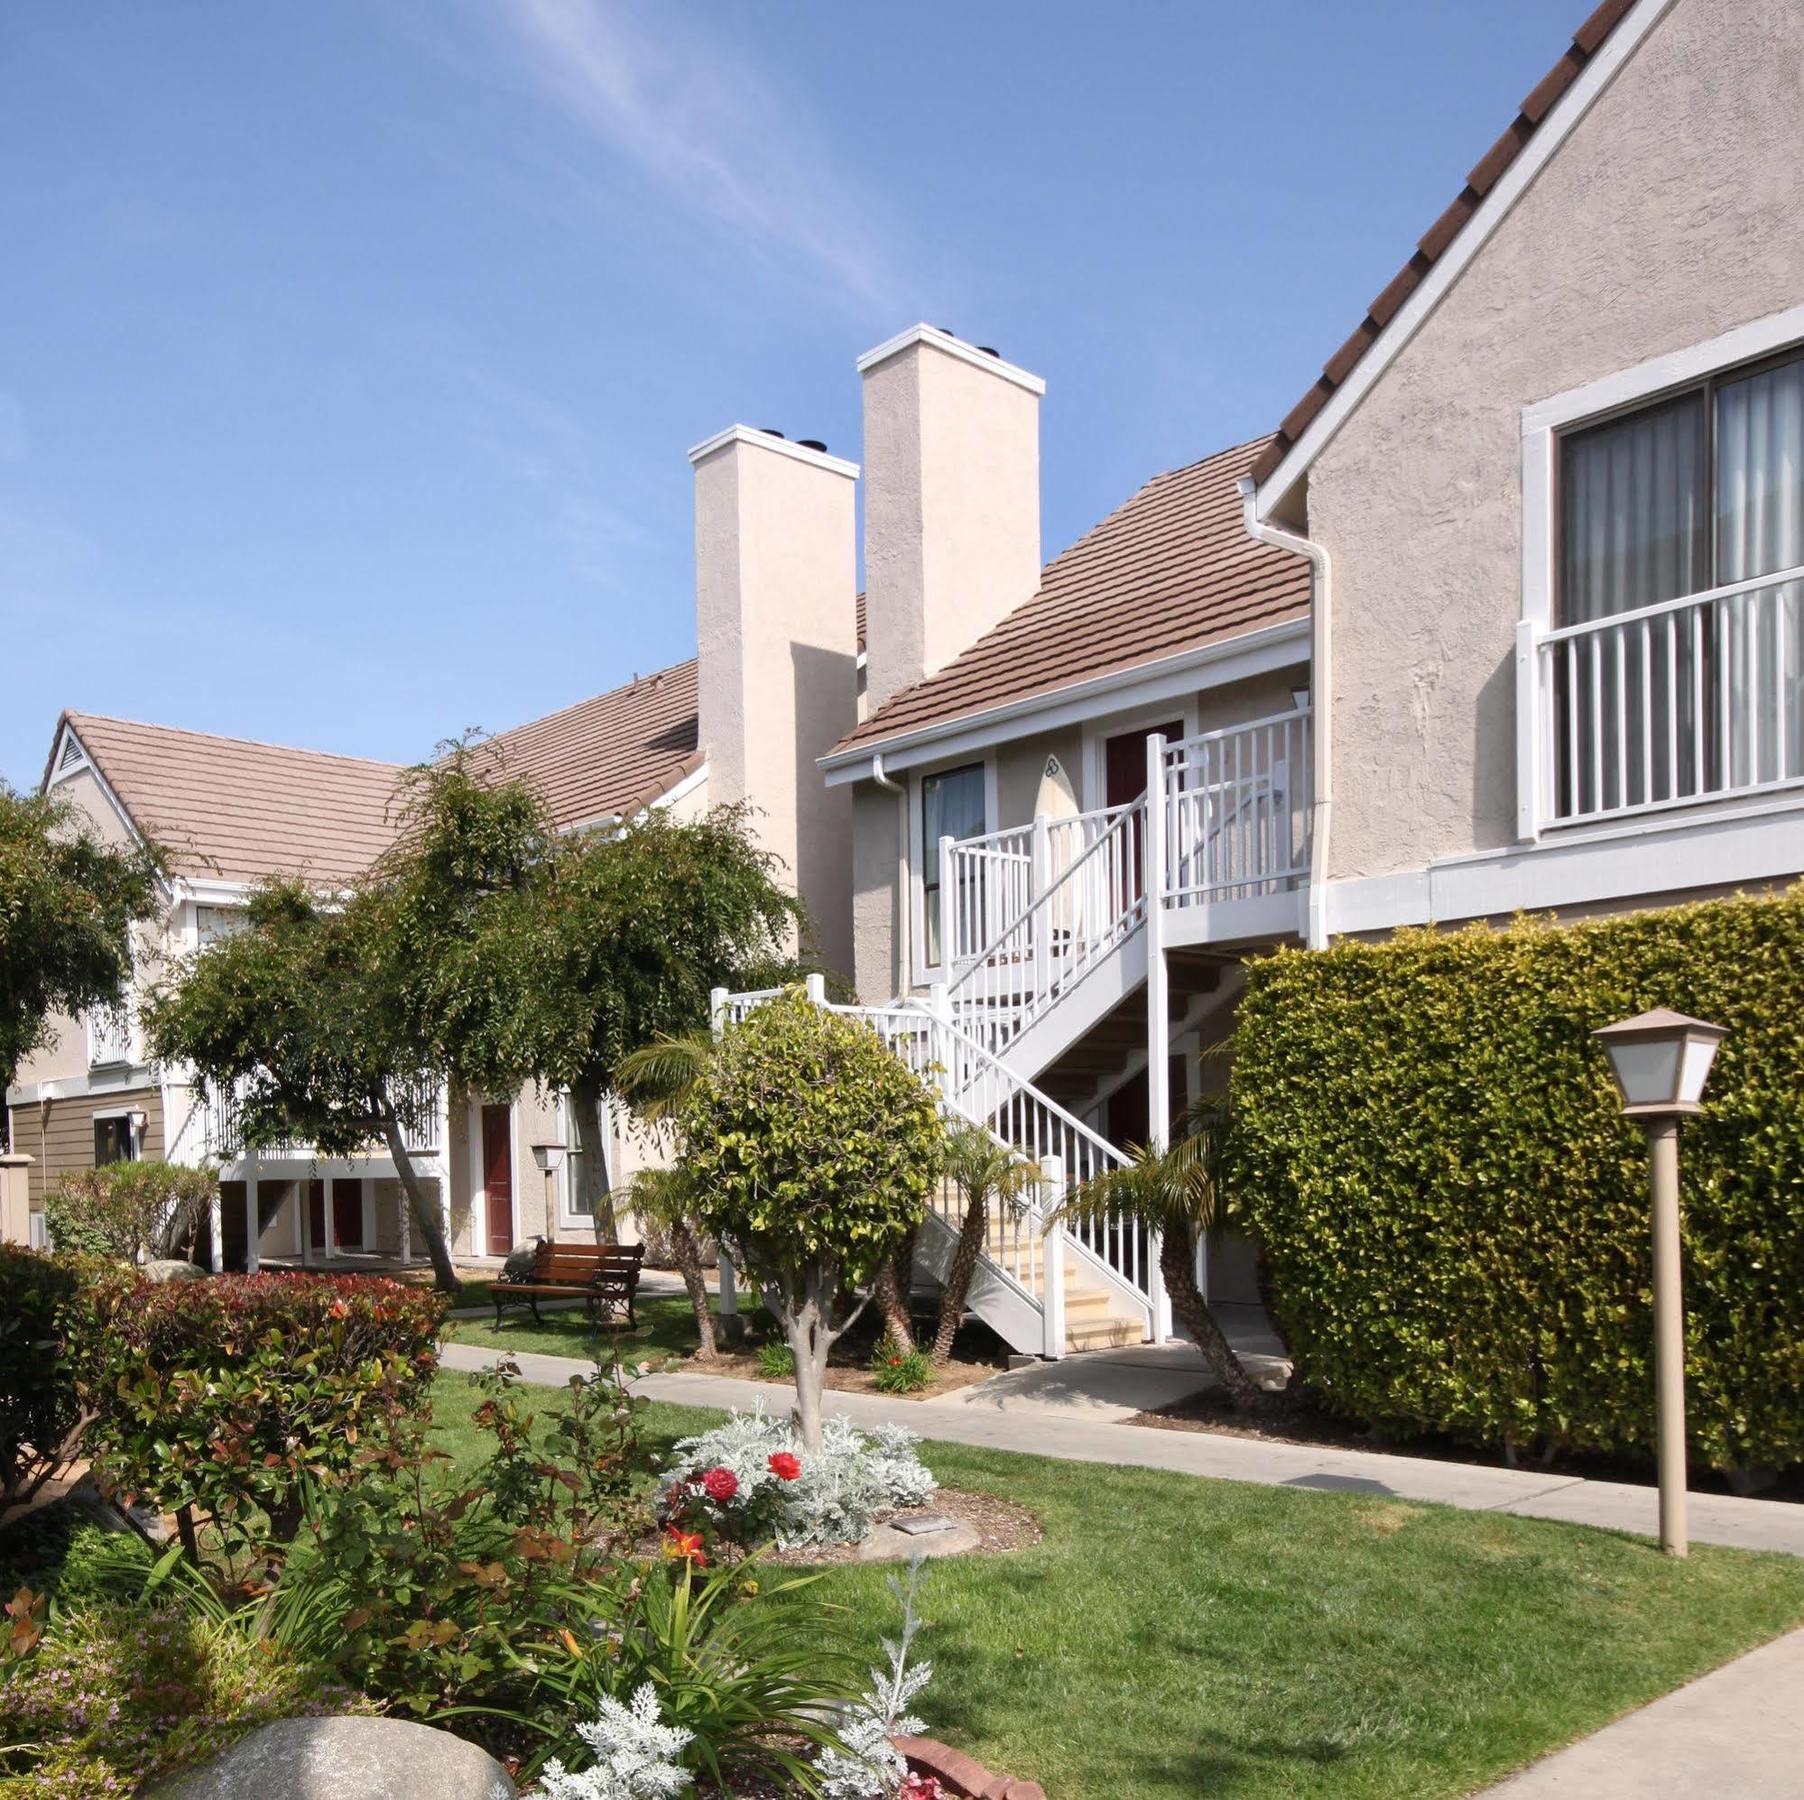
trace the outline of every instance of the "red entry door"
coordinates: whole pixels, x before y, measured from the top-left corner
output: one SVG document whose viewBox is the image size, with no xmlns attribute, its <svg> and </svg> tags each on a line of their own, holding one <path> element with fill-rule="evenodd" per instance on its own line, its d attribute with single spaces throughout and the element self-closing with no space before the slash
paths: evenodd
<svg viewBox="0 0 1804 1800">
<path fill-rule="evenodd" d="M 336 1247 L 340 1249 L 364 1249 L 363 1183 L 360 1178 L 333 1178 L 332 1189 L 333 1226 Z"/>
<path fill-rule="evenodd" d="M 1131 803 L 1146 789 L 1146 742 L 1156 731 L 1170 742 L 1183 738 L 1183 724 L 1175 721 L 1110 737 L 1105 743 L 1105 805 L 1111 808 Z M 1138 898 L 1144 887 L 1141 837 L 1136 834 L 1124 879 L 1133 885 L 1123 895 L 1124 903 Z"/>
<path fill-rule="evenodd" d="M 485 1105 L 482 1109 L 482 1149 L 487 1226 L 487 1252 L 493 1256 L 506 1256 L 514 1246 L 512 1199 L 511 1110 L 507 1105 Z"/>
<path fill-rule="evenodd" d="M 312 1179 L 307 1183 L 308 1197 L 308 1244 L 311 1249 L 324 1252 L 326 1248 L 326 1183 L 320 1179 Z"/>
</svg>

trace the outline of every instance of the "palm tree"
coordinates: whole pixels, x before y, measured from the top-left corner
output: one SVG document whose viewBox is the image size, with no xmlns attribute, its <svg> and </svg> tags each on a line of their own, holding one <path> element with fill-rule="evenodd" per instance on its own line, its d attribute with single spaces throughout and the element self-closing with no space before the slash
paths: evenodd
<svg viewBox="0 0 1804 1800">
<path fill-rule="evenodd" d="M 1126 1225 L 1159 1235 L 1161 1271 L 1174 1315 L 1191 1335 L 1216 1379 L 1237 1411 L 1257 1410 L 1271 1404 L 1271 1397 L 1255 1384 L 1215 1320 L 1197 1284 L 1196 1271 L 1198 1238 L 1219 1223 L 1223 1210 L 1222 1151 L 1224 1122 L 1220 1102 L 1207 1099 L 1195 1103 L 1186 1113 L 1170 1147 L 1131 1146 L 1129 1163 L 1098 1176 L 1073 1191 L 1058 1212 L 1069 1221 Z"/>
<path fill-rule="evenodd" d="M 631 1209 L 643 1232 L 649 1225 L 662 1230 L 667 1237 L 692 1306 L 699 1343 L 696 1360 L 713 1363 L 717 1356 L 714 1316 L 705 1278 L 702 1242 L 695 1225 L 694 1188 L 687 1169 L 680 1163 L 667 1167 L 647 1167 L 636 1172 L 627 1190 Z"/>
<path fill-rule="evenodd" d="M 693 1310 L 699 1342 L 697 1361 L 710 1362 L 717 1357 L 714 1315 L 704 1277 L 703 1236 L 696 1223 L 695 1191 L 681 1160 L 669 1167 L 640 1169 L 630 1187 L 632 1210 L 642 1225 L 657 1225 L 668 1237 Z M 618 1089 L 641 1122 L 649 1126 L 673 1125 L 716 1050 L 711 1034 L 698 1032 L 678 1037 L 660 1037 L 623 1057 L 616 1076 Z"/>
<path fill-rule="evenodd" d="M 965 1212 L 952 1260 L 943 1282 L 937 1327 L 930 1356 L 936 1366 L 944 1366 L 962 1318 L 972 1276 L 987 1242 L 992 1202 L 1017 1210 L 1045 1179 L 1038 1165 L 1015 1152 L 980 1126 L 959 1122 L 948 1129 L 946 1175 L 965 1197 Z"/>
</svg>

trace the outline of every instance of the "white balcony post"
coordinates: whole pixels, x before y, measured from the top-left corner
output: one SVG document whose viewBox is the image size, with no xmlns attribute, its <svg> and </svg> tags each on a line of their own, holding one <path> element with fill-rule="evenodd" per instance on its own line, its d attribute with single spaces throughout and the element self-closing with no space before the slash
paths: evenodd
<svg viewBox="0 0 1804 1800">
<path fill-rule="evenodd" d="M 808 974 L 805 979 L 805 990 L 807 999 L 813 1006 L 824 1008 L 827 1004 L 824 975 L 818 972 Z"/>
<path fill-rule="evenodd" d="M 1050 992 L 1052 984 L 1051 969 L 1051 912 L 1036 905 L 1051 886 L 1049 821 L 1046 814 L 1040 812 L 1034 818 L 1029 900 L 1034 909 L 1031 915 L 1035 965 L 1034 994 L 1042 998 Z"/>
<path fill-rule="evenodd" d="M 713 987 L 710 992 L 710 1018 L 712 1034 L 717 1038 L 724 1032 L 728 1021 L 728 1010 L 729 990 L 724 987 Z"/>
<path fill-rule="evenodd" d="M 246 1158 L 245 1191 L 246 1238 L 246 1273 L 256 1274 L 260 1266 L 260 1225 L 258 1164 L 254 1155 Z"/>
<path fill-rule="evenodd" d="M 1156 733 L 1148 737 L 1145 829 L 1142 851 L 1146 928 L 1147 978 L 1146 986 L 1147 1036 L 1148 1135 L 1153 1149 L 1164 1150 L 1169 1140 L 1171 1102 L 1169 1072 L 1169 975 L 1164 952 L 1164 898 L 1166 854 L 1165 738 Z M 1149 1233 L 1148 1247 L 1152 1342 L 1163 1343 L 1171 1336 L 1170 1305 L 1160 1267 L 1160 1241 L 1157 1233 Z"/>
<path fill-rule="evenodd" d="M 1050 1360 L 1061 1360 L 1066 1350 L 1064 1252 L 1064 1221 L 1055 1214 L 1064 1197 L 1063 1165 L 1060 1156 L 1052 1155 L 1039 1160 L 1045 1180 L 1041 1201 L 1045 1217 L 1042 1233 L 1043 1276 L 1042 1291 L 1043 1334 L 1043 1355 Z"/>
<path fill-rule="evenodd" d="M 1538 624 L 1526 617 L 1518 622 L 1516 637 L 1517 738 L 1516 747 L 1517 839 L 1532 842 L 1537 838 L 1543 809 L 1543 753 L 1544 741 Z"/>
<path fill-rule="evenodd" d="M 955 840 L 949 836 L 941 836 L 938 841 L 938 872 L 939 876 L 938 905 L 939 966 L 947 977 L 952 974 L 957 947 L 956 932 L 957 911 L 953 861 Z"/>
<path fill-rule="evenodd" d="M 222 1200 L 216 1184 L 209 1205 L 208 1219 L 209 1235 L 209 1266 L 213 1273 L 221 1273 L 223 1266 L 223 1229 Z"/>
<path fill-rule="evenodd" d="M 323 1178 L 323 1208 L 324 1254 L 328 1264 L 337 1258 L 337 1246 L 335 1222 L 335 1197 L 333 1180 L 330 1176 Z"/>
</svg>

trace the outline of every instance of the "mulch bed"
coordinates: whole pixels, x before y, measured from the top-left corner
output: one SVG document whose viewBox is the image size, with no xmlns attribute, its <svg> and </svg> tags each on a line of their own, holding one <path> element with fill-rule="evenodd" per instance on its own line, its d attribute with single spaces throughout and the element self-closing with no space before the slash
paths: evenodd
<svg viewBox="0 0 1804 1800">
<path fill-rule="evenodd" d="M 971 1526 L 979 1533 L 979 1545 L 965 1555 L 1005 1554 L 1041 1543 L 1045 1534 L 1036 1516 L 1022 1505 L 988 1494 L 942 1488 L 923 1507 L 879 1514 L 878 1523 L 892 1523 L 900 1517 L 940 1515 Z M 814 1566 L 857 1562 L 858 1545 L 837 1545 L 767 1552 L 763 1560 L 790 1566 Z"/>
<path fill-rule="evenodd" d="M 1208 1433 L 1310 1447 L 1332 1447 L 1494 1467 L 1512 1466 L 1496 1446 L 1467 1444 L 1438 1433 L 1403 1439 L 1365 1428 L 1297 1398 L 1287 1398 L 1265 1415 L 1250 1417 L 1237 1412 L 1222 1394 L 1213 1389 L 1197 1392 L 1165 1406 L 1134 1415 L 1127 1423 L 1157 1429 Z M 1519 1456 L 1513 1466 L 1534 1472 L 1651 1487 L 1658 1483 L 1652 1462 L 1630 1457 L 1565 1452 L 1548 1460 L 1537 1454 Z M 1804 1504 L 1804 1465 L 1782 1473 L 1776 1484 L 1759 1490 L 1758 1498 Z M 1736 1491 L 1720 1472 L 1694 1465 L 1688 1472 L 1688 1485 L 1693 1492 L 1729 1494 Z"/>
</svg>

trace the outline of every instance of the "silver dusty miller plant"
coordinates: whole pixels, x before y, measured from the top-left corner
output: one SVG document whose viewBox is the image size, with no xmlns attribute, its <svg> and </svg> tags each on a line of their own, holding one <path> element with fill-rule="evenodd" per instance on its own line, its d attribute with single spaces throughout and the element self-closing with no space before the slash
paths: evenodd
<svg viewBox="0 0 1804 1800">
<path fill-rule="evenodd" d="M 577 1734 L 589 1745 L 597 1760 L 588 1770 L 570 1773 L 557 1758 L 547 1762 L 535 1800 L 664 1800 L 692 1788 L 692 1775 L 668 1759 L 681 1753 L 694 1735 L 686 1729 L 662 1724 L 655 1687 L 649 1681 L 638 1688 L 629 1707 L 610 1697 L 601 1698 L 596 1721 L 576 1725 Z"/>
<path fill-rule="evenodd" d="M 900 1638 L 881 1640 L 890 1668 L 870 1670 L 871 1688 L 850 1709 L 836 1730 L 844 1749 L 825 1748 L 814 1765 L 824 1800 L 884 1800 L 899 1793 L 908 1773 L 904 1758 L 889 1740 L 896 1735 L 919 1735 L 925 1723 L 907 1710 L 932 1678 L 931 1662 L 908 1667 L 912 1643 L 921 1626 L 915 1603 L 922 1576 L 922 1559 L 917 1555 L 910 1559 L 905 1582 L 891 1575 L 887 1585 L 903 1611 Z"/>
</svg>

